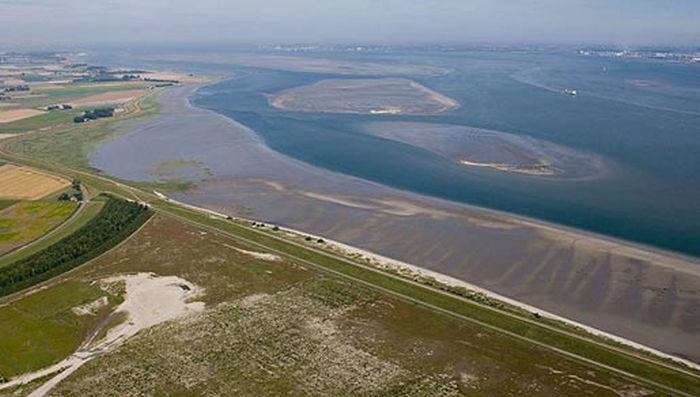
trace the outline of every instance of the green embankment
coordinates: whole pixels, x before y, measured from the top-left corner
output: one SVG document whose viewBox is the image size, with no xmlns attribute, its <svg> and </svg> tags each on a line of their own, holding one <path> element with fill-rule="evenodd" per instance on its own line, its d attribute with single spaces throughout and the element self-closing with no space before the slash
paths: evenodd
<svg viewBox="0 0 700 397">
<path fill-rule="evenodd" d="M 104 206 L 96 217 L 68 236 L 54 244 L 44 249 L 0 269 L 0 297 L 23 289 L 58 275 L 90 260 L 105 252 L 116 245 L 135 231 L 151 216 L 152 212 L 137 203 L 127 201 L 107 196 Z"/>
</svg>

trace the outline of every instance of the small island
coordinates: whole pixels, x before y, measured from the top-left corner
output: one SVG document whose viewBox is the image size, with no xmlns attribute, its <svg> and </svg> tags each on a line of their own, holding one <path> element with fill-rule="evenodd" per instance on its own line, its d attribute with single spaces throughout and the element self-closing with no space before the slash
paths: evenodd
<svg viewBox="0 0 700 397">
<path fill-rule="evenodd" d="M 528 136 L 458 125 L 412 122 L 375 122 L 366 124 L 365 132 L 380 137 L 423 148 L 450 159 L 468 167 L 478 167 L 513 173 L 535 176 L 567 178 L 584 178 L 593 176 L 601 172 L 602 162 L 598 157 L 561 145 Z"/>
<path fill-rule="evenodd" d="M 383 78 L 379 79 L 327 79 L 314 84 L 289 89 L 267 97 L 271 106 L 288 111 L 330 113 L 372 114 L 375 115 L 427 115 L 440 113 L 460 106 L 456 101 L 411 80 L 399 78 Z"/>
</svg>

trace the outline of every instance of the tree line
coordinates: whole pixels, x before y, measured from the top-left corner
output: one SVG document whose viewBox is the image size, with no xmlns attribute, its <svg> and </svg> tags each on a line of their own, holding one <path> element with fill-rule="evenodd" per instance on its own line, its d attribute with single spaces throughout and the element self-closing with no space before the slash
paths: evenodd
<svg viewBox="0 0 700 397">
<path fill-rule="evenodd" d="M 75 232 L 52 245 L 25 258 L 4 267 L 0 268 L 0 296 L 7 295 L 43 281 L 69 270 L 105 252 L 116 245 L 140 227 L 153 213 L 146 206 L 109 196 L 103 196 L 107 201 L 96 217 L 91 220 Z"/>
</svg>

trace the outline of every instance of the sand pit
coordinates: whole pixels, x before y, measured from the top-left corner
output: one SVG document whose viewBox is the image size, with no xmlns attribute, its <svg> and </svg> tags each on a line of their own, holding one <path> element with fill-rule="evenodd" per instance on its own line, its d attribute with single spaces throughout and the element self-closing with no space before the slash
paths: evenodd
<svg viewBox="0 0 700 397">
<path fill-rule="evenodd" d="M 10 110 L 0 111 L 0 123 L 8 123 L 28 118 L 42 114 L 46 113 L 40 110 L 25 108 L 15 109 Z"/>
<path fill-rule="evenodd" d="M 0 198 L 4 199 L 35 200 L 39 199 L 64 188 L 70 186 L 70 181 L 65 179 L 25 167 L 21 167 L 9 164 L 0 166 Z"/>
<path fill-rule="evenodd" d="M 127 102 L 146 94 L 150 90 L 144 89 L 134 89 L 132 90 L 125 90 L 109 92 L 86 97 L 69 102 L 73 107 L 90 106 L 109 104 L 119 104 Z"/>
<path fill-rule="evenodd" d="M 203 310 L 204 302 L 187 302 L 201 295 L 201 289 L 183 279 L 173 276 L 160 277 L 149 273 L 138 273 L 138 274 L 122 276 L 102 280 L 103 283 L 113 283 L 123 281 L 126 286 L 126 294 L 124 302 L 116 308 L 115 313 L 122 312 L 127 314 L 127 320 L 108 331 L 104 338 L 94 343 L 88 343 L 66 359 L 54 365 L 35 372 L 25 374 L 0 385 L 0 390 L 24 384 L 60 371 L 57 375 L 50 379 L 28 396 L 35 397 L 43 396 L 61 381 L 74 372 L 84 364 L 103 353 L 118 346 L 142 330 L 166 321 Z"/>
</svg>

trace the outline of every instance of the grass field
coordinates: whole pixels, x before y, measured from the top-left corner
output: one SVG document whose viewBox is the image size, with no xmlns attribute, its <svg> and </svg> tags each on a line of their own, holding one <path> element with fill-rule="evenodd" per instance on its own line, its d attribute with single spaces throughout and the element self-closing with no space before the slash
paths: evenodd
<svg viewBox="0 0 700 397">
<path fill-rule="evenodd" d="M 34 200 L 39 199 L 64 188 L 70 186 L 70 182 L 66 179 L 58 177 L 33 169 L 25 167 L 21 167 L 10 164 L 0 165 L 0 199 L 17 199 Z"/>
<path fill-rule="evenodd" d="M 78 230 L 98 214 L 104 205 L 104 201 L 99 198 L 90 201 L 77 217 L 59 231 L 37 243 L 30 246 L 23 250 L 12 252 L 0 257 L 0 268 L 11 264 L 32 254 L 44 249 Z"/>
<path fill-rule="evenodd" d="M 31 108 L 38 109 L 52 104 L 78 102 L 79 107 L 82 99 L 103 95 L 111 95 L 119 96 L 119 92 L 126 91 L 131 92 L 136 89 L 142 89 L 149 86 L 149 83 L 137 81 L 133 82 L 113 83 L 71 83 L 64 85 L 39 86 L 32 89 L 31 95 L 14 99 L 8 103 L 16 107 Z M 37 116 L 7 123 L 0 123 L 0 133 L 16 134 L 45 129 L 55 130 L 60 127 L 70 127 L 73 123 L 73 117 L 83 112 L 78 108 L 70 110 L 56 110 Z M 86 106 L 97 106 L 87 101 Z"/>
<path fill-rule="evenodd" d="M 0 376 L 7 379 L 13 376 L 50 365 L 71 354 L 82 342 L 90 331 L 110 310 L 119 300 L 119 296 L 111 295 L 97 286 L 78 281 L 66 281 L 46 290 L 40 291 L 0 307 Z M 71 308 L 94 301 L 104 296 L 109 297 L 110 303 L 94 315 L 78 315 L 72 312 Z"/>
<path fill-rule="evenodd" d="M 38 201 L 28 202 L 27 201 L 17 203 L 11 207 L 0 210 L 0 255 L 29 242 L 43 235 L 67 219 L 73 212 L 76 208 L 78 204 L 71 202 L 50 202 Z"/>
<path fill-rule="evenodd" d="M 0 133 L 15 134 L 26 133 L 26 132 L 39 130 L 43 128 L 55 128 L 61 125 L 67 125 L 73 122 L 73 117 L 83 112 L 76 110 L 62 110 L 60 111 L 53 111 L 37 116 L 9 123 L 0 124 Z"/>
</svg>

